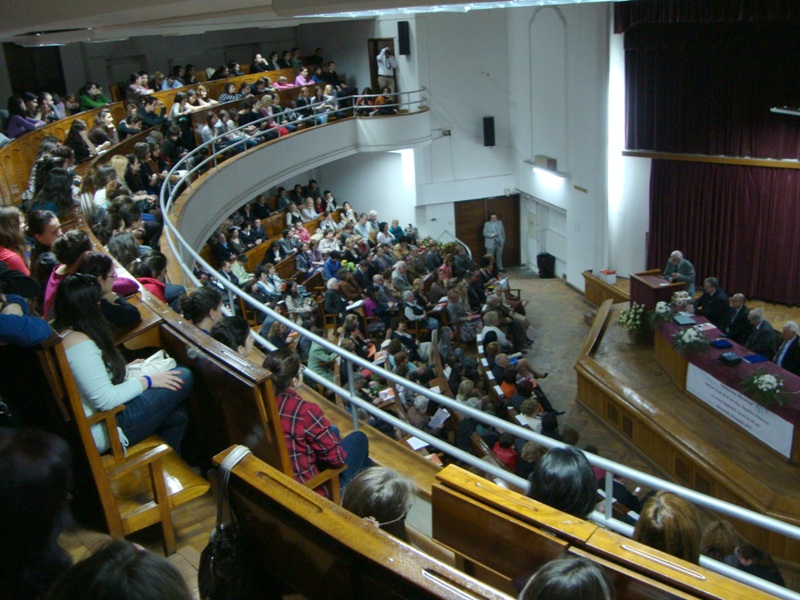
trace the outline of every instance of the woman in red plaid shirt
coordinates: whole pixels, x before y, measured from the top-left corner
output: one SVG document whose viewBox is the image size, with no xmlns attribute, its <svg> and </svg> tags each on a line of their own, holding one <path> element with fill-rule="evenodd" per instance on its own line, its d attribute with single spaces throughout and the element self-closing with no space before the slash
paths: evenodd
<svg viewBox="0 0 800 600">
<path fill-rule="evenodd" d="M 364 468 L 373 465 L 368 456 L 368 439 L 363 432 L 352 432 L 340 441 L 338 429 L 328 421 L 320 407 L 313 403 L 303 400 L 296 390 L 303 384 L 302 365 L 296 352 L 290 349 L 283 349 L 267 355 L 262 366 L 270 371 L 277 396 L 279 414 L 295 478 L 302 483 L 314 477 L 326 467 L 339 467 L 346 464 L 348 468 L 339 475 L 341 488 L 345 488 L 348 482 Z M 330 488 L 326 484 L 314 490 L 326 497 L 330 497 Z"/>
</svg>

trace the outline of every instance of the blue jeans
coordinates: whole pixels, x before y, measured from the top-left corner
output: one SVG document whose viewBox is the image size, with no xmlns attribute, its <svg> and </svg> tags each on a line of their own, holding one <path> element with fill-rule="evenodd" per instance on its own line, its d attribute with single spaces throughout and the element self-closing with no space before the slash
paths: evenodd
<svg viewBox="0 0 800 600">
<path fill-rule="evenodd" d="M 179 302 L 181 297 L 186 294 L 186 289 L 182 285 L 172 284 L 166 284 L 164 293 L 167 304 L 174 310 L 179 313 Z"/>
<path fill-rule="evenodd" d="M 368 455 L 368 438 L 362 431 L 356 431 L 351 433 L 341 440 L 341 445 L 346 454 L 346 463 L 348 468 L 340 474 L 339 478 L 341 488 L 344 489 L 351 480 L 360 472 L 364 469 L 374 465 Z"/>
<path fill-rule="evenodd" d="M 180 390 L 174 391 L 162 388 L 151 388 L 124 405 L 126 409 L 117 415 L 117 422 L 132 445 L 155 433 L 159 434 L 164 441 L 180 454 L 181 446 L 189 420 L 189 408 L 186 402 L 193 390 L 193 375 L 186 367 L 176 367 L 184 384 Z"/>
</svg>

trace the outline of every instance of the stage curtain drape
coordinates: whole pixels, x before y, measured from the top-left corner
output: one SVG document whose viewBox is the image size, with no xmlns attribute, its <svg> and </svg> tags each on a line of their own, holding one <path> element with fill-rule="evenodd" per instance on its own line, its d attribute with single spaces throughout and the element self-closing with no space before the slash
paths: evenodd
<svg viewBox="0 0 800 600">
<path fill-rule="evenodd" d="M 796 23 L 749 23 L 640 25 L 625 33 L 626 103 L 626 148 L 633 150 L 765 158 L 797 158 L 800 145 L 800 129 L 797 118 L 770 113 L 772 106 L 800 106 L 800 26 Z"/>
<path fill-rule="evenodd" d="M 800 253 L 798 243 L 800 228 L 800 211 L 797 207 L 800 196 L 800 172 L 796 170 L 655 160 L 652 164 L 650 198 L 650 233 L 648 239 L 648 267 L 663 269 L 671 251 L 680 249 L 696 269 L 698 286 L 705 277 L 716 276 L 729 294 L 740 292 L 747 296 L 790 305 L 800 304 Z"/>
<path fill-rule="evenodd" d="M 650 0 L 646 2 L 617 2 L 614 6 L 614 25 L 615 33 L 624 33 L 638 24 L 657 23 L 702 23 L 725 22 L 764 22 L 773 21 L 782 22 L 800 19 L 800 4 L 795 0 L 702 0 Z"/>
</svg>

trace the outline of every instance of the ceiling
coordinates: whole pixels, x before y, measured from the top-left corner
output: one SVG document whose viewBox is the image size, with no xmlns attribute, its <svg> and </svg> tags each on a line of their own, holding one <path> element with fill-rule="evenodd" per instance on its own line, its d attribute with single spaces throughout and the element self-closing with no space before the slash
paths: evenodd
<svg viewBox="0 0 800 600">
<path fill-rule="evenodd" d="M 3 19 L 0 23 L 0 41 L 17 43 L 26 46 L 60 45 L 77 42 L 101 42 L 141 36 L 202 34 L 208 31 L 258 27 L 262 28 L 285 27 L 334 19 L 370 18 L 383 14 L 406 14 L 426 12 L 465 12 L 482 9 L 578 3 L 583 0 L 502 0 L 466 3 L 460 0 L 223 0 L 137 0 L 133 3 L 116 0 L 82 0 L 75 2 L 60 0 L 3 0 Z"/>
</svg>

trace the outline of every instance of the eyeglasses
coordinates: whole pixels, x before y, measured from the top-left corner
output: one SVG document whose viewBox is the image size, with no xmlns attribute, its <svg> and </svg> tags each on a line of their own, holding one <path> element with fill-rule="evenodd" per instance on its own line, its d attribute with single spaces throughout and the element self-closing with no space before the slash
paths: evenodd
<svg viewBox="0 0 800 600">
<path fill-rule="evenodd" d="M 115 280 L 118 276 L 116 272 L 114 271 L 111 272 L 104 277 L 107 279 L 113 279 Z"/>
</svg>

